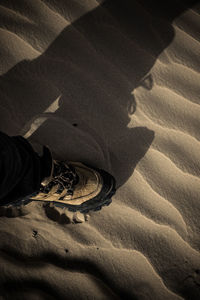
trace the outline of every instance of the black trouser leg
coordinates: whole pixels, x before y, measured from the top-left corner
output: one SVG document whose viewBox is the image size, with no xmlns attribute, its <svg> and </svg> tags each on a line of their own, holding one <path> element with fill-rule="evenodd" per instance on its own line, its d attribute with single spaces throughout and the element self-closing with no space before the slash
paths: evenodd
<svg viewBox="0 0 200 300">
<path fill-rule="evenodd" d="M 43 178 L 47 176 L 50 172 L 51 165 L 49 155 L 46 154 L 47 158 L 43 156 L 42 158 L 34 151 L 32 147 L 27 140 L 20 136 L 10 137 L 4 133 L 0 132 L 0 205 L 14 201 L 22 198 L 34 192 L 39 190 L 40 184 Z"/>
</svg>

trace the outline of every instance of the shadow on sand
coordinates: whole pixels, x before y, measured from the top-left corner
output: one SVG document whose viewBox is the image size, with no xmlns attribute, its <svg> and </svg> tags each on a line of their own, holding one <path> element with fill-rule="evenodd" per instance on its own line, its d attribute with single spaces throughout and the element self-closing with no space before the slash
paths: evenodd
<svg viewBox="0 0 200 300">
<path fill-rule="evenodd" d="M 143 157 L 153 141 L 154 133 L 146 127 L 127 128 L 136 108 L 133 90 L 140 85 L 149 90 L 153 85 L 153 78 L 148 73 L 160 53 L 167 47 L 174 37 L 174 32 L 170 22 L 188 7 L 177 5 L 176 1 L 168 1 L 159 5 L 156 1 L 136 0 L 116 1 L 106 1 L 97 8 L 82 17 L 64 29 L 44 53 L 34 60 L 20 62 L 0 78 L 0 89 L 6 97 L 1 100 L 2 105 L 8 108 L 7 114 L 1 112 L 1 130 L 13 135 L 18 134 L 26 134 L 31 127 L 39 127 L 36 131 L 32 133 L 30 140 L 49 145 L 58 158 L 82 161 L 110 171 L 116 178 L 118 186 L 126 182 L 131 175 L 138 161 Z M 57 98 L 57 108 L 53 113 L 48 110 L 55 102 Z M 143 81 L 147 75 L 147 80 Z"/>
<path fill-rule="evenodd" d="M 119 287 L 113 280 L 112 276 L 108 276 L 104 270 L 93 262 L 85 258 L 82 259 L 73 257 L 73 253 L 69 253 L 68 249 L 65 250 L 65 256 L 59 255 L 50 251 L 39 254 L 40 255 L 30 256 L 23 253 L 20 253 L 10 246 L 5 249 L 0 249 L 1 257 L 3 257 L 5 261 L 11 262 L 17 267 L 21 267 L 21 266 L 39 270 L 45 268 L 46 265 L 51 264 L 56 267 L 70 272 L 87 274 L 91 279 L 99 288 L 106 298 L 111 299 L 128 299 L 137 300 L 133 293 Z M 59 284 L 56 286 L 51 285 L 44 279 L 41 280 L 28 278 L 22 281 L 17 279 L 6 281 L 5 280 L 1 281 L 0 286 L 4 298 L 13 296 L 18 299 L 18 294 L 20 299 L 26 295 L 27 297 L 35 293 L 37 295 L 42 296 L 46 299 L 77 299 L 77 292 L 69 295 L 64 294 L 64 289 L 59 288 Z M 96 248 L 94 251 L 98 251 Z"/>
<path fill-rule="evenodd" d="M 0 78 L 0 89 L 2 93 L 1 104 L 8 109 L 0 113 L 1 130 L 12 135 L 21 133 L 25 134 L 30 128 L 32 123 L 38 120 L 41 126 L 31 135 L 30 140 L 48 144 L 53 150 L 56 156 L 66 159 L 74 160 L 78 159 L 108 170 L 117 178 L 118 185 L 125 183 L 131 175 L 139 160 L 143 157 L 153 141 L 154 132 L 145 127 L 127 128 L 136 108 L 133 90 L 140 85 L 147 89 L 151 89 L 153 85 L 153 78 L 148 73 L 159 55 L 169 44 L 173 40 L 174 34 L 171 22 L 189 7 L 184 0 L 181 5 L 176 1 L 160 1 L 144 0 L 126 0 L 122 1 L 114 0 L 105 2 L 64 29 L 44 53 L 34 60 L 20 62 Z M 35 258 L 26 257 L 15 253 L 14 248 L 6 249 L 5 257 L 14 256 L 15 264 L 18 260 L 20 265 L 32 262 L 34 266 L 39 264 L 52 263 L 59 267 L 75 271 L 87 272 L 100 278 L 106 286 L 111 286 L 114 293 L 123 299 L 133 299 L 133 294 L 126 291 L 121 290 L 106 278 L 97 267 L 88 262 L 65 259 L 51 253 L 47 253 Z M 54 287 L 41 280 L 32 280 L 23 281 L 23 285 L 16 280 L 5 279 L 1 284 L 1 291 L 6 294 L 13 291 L 15 296 L 22 291 L 40 290 L 45 296 L 51 294 L 52 299 L 63 299 L 63 295 Z M 58 107 L 54 113 L 45 111 L 54 103 L 58 99 Z M 63 6 L 68 2 L 61 1 Z M 191 5 L 198 1 L 190 1 Z"/>
</svg>

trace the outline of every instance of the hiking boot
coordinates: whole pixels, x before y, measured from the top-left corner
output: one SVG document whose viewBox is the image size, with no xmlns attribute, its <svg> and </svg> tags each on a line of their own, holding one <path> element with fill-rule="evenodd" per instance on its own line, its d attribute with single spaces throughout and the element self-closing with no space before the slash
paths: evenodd
<svg viewBox="0 0 200 300">
<path fill-rule="evenodd" d="M 50 202 L 57 206 L 65 207 L 74 212 L 79 211 L 82 213 L 86 213 L 91 210 L 100 210 L 102 206 L 111 204 L 111 198 L 115 192 L 115 178 L 104 170 L 94 168 L 78 162 L 70 162 L 68 163 L 55 160 L 52 160 L 52 167 L 50 176 L 44 179 L 41 184 L 40 191 L 33 196 L 30 197 L 29 200 Z"/>
</svg>

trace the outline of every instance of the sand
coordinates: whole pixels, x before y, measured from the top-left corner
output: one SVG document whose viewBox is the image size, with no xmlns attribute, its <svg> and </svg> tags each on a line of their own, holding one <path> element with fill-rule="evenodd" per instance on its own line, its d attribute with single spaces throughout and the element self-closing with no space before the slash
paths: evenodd
<svg viewBox="0 0 200 300">
<path fill-rule="evenodd" d="M 200 150 L 200 72 L 200 6 L 198 1 L 166 1 L 140 0 L 134 1 L 56 0 L 1 0 L 0 8 L 0 129 L 10 135 L 22 135 L 33 143 L 47 144 L 52 148 L 55 158 L 82 161 L 107 170 L 116 177 L 118 189 L 111 205 L 97 212 L 92 212 L 87 215 L 75 215 L 64 210 L 34 202 L 17 209 L 0 209 L 0 299 L 138 299 L 157 300 L 200 299 L 200 162 L 199 158 Z"/>
</svg>

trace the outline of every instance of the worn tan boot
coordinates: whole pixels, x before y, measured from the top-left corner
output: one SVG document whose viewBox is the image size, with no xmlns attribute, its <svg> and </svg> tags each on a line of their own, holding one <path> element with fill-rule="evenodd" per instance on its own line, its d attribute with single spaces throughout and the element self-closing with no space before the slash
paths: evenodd
<svg viewBox="0 0 200 300">
<path fill-rule="evenodd" d="M 42 181 L 40 191 L 35 195 L 30 197 L 30 200 L 52 202 L 57 206 L 66 207 L 71 211 L 79 211 L 83 213 L 86 213 L 91 210 L 100 210 L 102 206 L 111 204 L 111 198 L 115 192 L 115 180 L 113 176 L 103 170 L 92 168 L 82 163 L 70 162 L 69 163 L 52 160 L 52 168 L 51 175 Z"/>
</svg>

